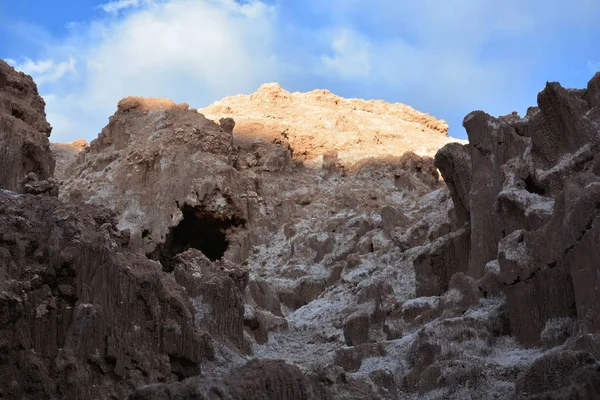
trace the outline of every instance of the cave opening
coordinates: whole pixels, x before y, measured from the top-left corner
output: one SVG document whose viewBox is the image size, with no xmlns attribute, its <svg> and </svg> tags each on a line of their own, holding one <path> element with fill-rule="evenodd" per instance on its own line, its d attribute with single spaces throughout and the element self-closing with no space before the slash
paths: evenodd
<svg viewBox="0 0 600 400">
<path fill-rule="evenodd" d="M 150 257 L 161 262 L 164 271 L 169 272 L 173 270 L 173 259 L 176 255 L 192 248 L 199 250 L 208 258 L 212 261 L 216 261 L 222 258 L 228 247 L 227 233 L 230 229 L 239 225 L 239 221 L 235 219 L 221 219 L 199 208 L 190 206 L 186 204 L 181 209 L 183 217 L 179 224 L 171 228 L 166 238 L 164 243 L 159 245 L 156 250 Z"/>
<path fill-rule="evenodd" d="M 524 179 L 525 187 L 526 191 L 533 194 L 537 194 L 541 196 L 544 196 L 545 192 L 545 190 L 535 182 L 531 175 L 529 175 Z"/>
</svg>

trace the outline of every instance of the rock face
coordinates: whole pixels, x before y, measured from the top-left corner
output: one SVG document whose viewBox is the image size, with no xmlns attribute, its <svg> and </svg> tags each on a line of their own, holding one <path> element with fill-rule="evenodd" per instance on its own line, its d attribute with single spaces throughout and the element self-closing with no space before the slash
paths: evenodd
<svg viewBox="0 0 600 400">
<path fill-rule="evenodd" d="M 253 95 L 230 98 L 208 108 L 214 123 L 186 105 L 163 99 L 123 98 L 108 125 L 91 144 L 54 145 L 58 177 L 11 168 L 17 191 L 0 190 L 0 377 L 0 398 L 260 399 L 335 399 L 594 398 L 598 396 L 599 329 L 597 196 L 600 75 L 595 76 L 586 90 L 567 90 L 550 83 L 523 120 L 514 114 L 496 119 L 477 111 L 465 118 L 471 144 L 451 143 L 439 150 L 434 160 L 420 155 L 448 142 L 443 124 L 404 106 L 342 99 L 322 91 L 296 95 L 269 84 Z M 30 131 L 12 129 L 7 137 L 27 137 Z M 419 142 L 435 136 L 424 151 Z M 335 135 L 317 134 L 318 129 L 332 131 Z M 46 147 L 39 158 L 51 157 Z"/>
<path fill-rule="evenodd" d="M 128 396 L 127 400 L 170 400 L 203 399 L 250 400 L 269 399 L 276 400 L 325 400 L 330 398 L 325 387 L 313 378 L 306 378 L 297 367 L 289 365 L 281 361 L 252 361 L 246 365 L 233 371 L 230 375 L 222 378 L 198 377 L 192 378 L 175 385 L 151 385 L 140 389 Z"/>
<path fill-rule="evenodd" d="M 139 384 L 161 380 L 172 381 L 199 373 L 198 362 L 215 357 L 210 337 L 195 327 L 195 311 L 185 292 L 172 277 L 161 275 L 159 264 L 133 254 L 127 250 L 129 236 L 117 230 L 111 215 L 94 207 L 69 205 L 48 197 L 22 196 L 0 192 L 0 223 L 3 228 L 0 247 L 0 272 L 2 276 L 0 307 L 2 314 L 0 337 L 2 352 L 0 391 L 4 397 L 17 398 L 28 395 L 50 398 L 95 398 L 122 397 Z"/>
<path fill-rule="evenodd" d="M 4 61 L 0 59 L 0 189 L 16 190 L 21 180 L 29 173 L 35 173 L 40 180 L 45 180 L 53 175 L 55 166 L 55 160 L 49 149 L 49 137 L 52 129 L 45 117 L 45 103 L 38 93 L 37 88 L 31 77 L 16 71 Z"/>
<path fill-rule="evenodd" d="M 223 257 L 236 263 L 246 259 L 252 246 L 269 240 L 271 232 L 289 221 L 294 212 L 301 216 L 306 205 L 320 196 L 332 199 L 329 190 L 306 191 L 302 193 L 298 188 L 309 188 L 315 180 L 329 179 L 346 174 L 344 166 L 333 161 L 323 167 L 323 171 L 308 169 L 292 161 L 292 154 L 297 150 L 288 144 L 235 136 L 231 133 L 236 125 L 231 118 L 221 118 L 219 126 L 184 105 L 177 105 L 166 99 L 126 98 L 120 102 L 117 111 L 99 137 L 78 153 L 76 160 L 70 164 L 60 166 L 62 198 L 71 201 L 83 201 L 107 206 L 117 213 L 119 229 L 129 229 L 132 233 L 132 243 L 149 256 L 161 262 L 165 270 L 173 270 L 172 258 L 191 247 L 202 250 L 212 261 Z M 346 188 L 354 188 L 369 179 L 388 179 L 394 186 L 389 186 L 388 193 L 403 191 L 423 193 L 438 186 L 438 172 L 430 160 L 410 152 L 398 157 L 375 158 L 376 149 L 355 166 L 356 170 Z M 379 201 L 373 201 L 371 193 L 378 186 L 360 189 L 371 209 L 382 208 Z M 332 250 L 321 246 L 318 241 L 309 245 L 321 259 Z M 358 205 L 359 197 L 334 200 Z M 55 145 L 55 149 L 65 161 L 65 146 Z M 291 194 L 283 202 L 282 192 Z M 385 223 L 393 228 L 394 222 Z"/>
<path fill-rule="evenodd" d="M 52 152 L 56 160 L 55 175 L 59 177 L 65 176 L 64 168 L 68 166 L 76 160 L 79 153 L 90 147 L 86 140 L 81 139 L 70 143 L 52 143 L 50 144 Z"/>
<path fill-rule="evenodd" d="M 240 136 L 288 142 L 293 150 L 294 158 L 305 161 L 308 165 L 321 163 L 326 153 L 335 151 L 342 165 L 350 167 L 364 158 L 390 155 L 398 156 L 407 151 L 412 151 L 421 156 L 433 156 L 440 147 L 449 142 L 458 140 L 447 138 L 448 126 L 446 122 L 399 103 L 392 104 L 379 100 L 344 99 L 326 90 L 316 90 L 306 93 L 290 93 L 275 83 L 263 84 L 254 94 L 228 97 L 200 110 L 207 118 L 215 120 L 226 117 L 235 119 L 234 133 Z"/>
<path fill-rule="evenodd" d="M 164 269 L 172 270 L 172 256 L 191 247 L 202 248 L 212 260 L 218 259 L 228 250 L 233 254 L 228 258 L 239 261 L 239 254 L 245 252 L 244 238 L 237 237 L 235 232 L 251 218 L 253 198 L 246 195 L 256 189 L 251 177 L 244 175 L 233 167 L 234 148 L 232 135 L 183 104 L 179 105 L 164 99 L 131 98 L 122 99 L 118 106 L 118 110 L 96 140 L 92 141 L 89 147 L 79 153 L 76 160 L 65 173 L 70 177 L 63 180 L 64 198 L 74 201 L 82 200 L 107 206 L 119 213 L 119 228 L 132 230 L 133 241 L 152 257 L 162 262 Z"/>
<path fill-rule="evenodd" d="M 497 263 L 507 296 L 507 308 L 512 334 L 521 342 L 528 345 L 540 344 L 540 334 L 554 319 L 567 317 L 577 320 L 577 331 L 581 333 L 600 333 L 600 254 L 597 243 L 600 233 L 600 171 L 597 166 L 600 137 L 599 73 L 590 80 L 587 90 L 569 90 L 550 82 L 538 97 L 538 107 L 530 108 L 525 118 L 512 115 L 497 119 L 478 111 L 467 116 L 464 122 L 470 141 L 469 146 L 451 145 L 442 148 L 435 159 L 450 189 L 457 211 L 457 221 L 467 220 L 471 230 L 471 247 L 467 273 L 476 278 L 483 276 L 487 262 Z M 472 172 L 470 182 L 466 175 L 469 168 Z M 465 162 L 470 154 L 470 166 Z"/>
</svg>

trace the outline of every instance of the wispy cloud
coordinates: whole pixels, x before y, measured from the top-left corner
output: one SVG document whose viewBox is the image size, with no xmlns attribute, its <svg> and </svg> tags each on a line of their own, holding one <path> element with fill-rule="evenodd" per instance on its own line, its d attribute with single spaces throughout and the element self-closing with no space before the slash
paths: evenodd
<svg viewBox="0 0 600 400">
<path fill-rule="evenodd" d="M 78 24 L 72 36 L 58 44 L 54 43 L 45 50 L 48 56 L 39 61 L 25 60 L 17 64 L 18 68 L 34 76 L 46 101 L 48 118 L 54 127 L 52 141 L 70 141 L 79 137 L 94 138 L 114 111 L 119 100 L 130 95 L 168 97 L 181 102 L 185 101 L 197 107 L 207 105 L 219 98 L 239 92 L 251 92 L 264 81 L 277 79 L 277 61 L 271 47 L 275 33 L 273 9 L 260 2 L 238 3 L 232 0 L 205 1 L 187 0 L 173 0 L 140 5 L 135 11 L 115 18 L 94 21 L 86 25 Z M 58 62 L 66 54 L 75 54 L 76 58 Z"/>
<path fill-rule="evenodd" d="M 69 73 L 74 73 L 76 66 L 76 60 L 72 57 L 65 61 L 59 62 L 49 59 L 36 61 L 26 58 L 20 62 L 11 59 L 6 61 L 18 70 L 30 75 L 31 75 L 38 85 L 43 85 L 50 82 L 55 82 L 59 80 Z"/>
<path fill-rule="evenodd" d="M 119 12 L 125 9 L 139 7 L 143 5 L 148 4 L 152 2 L 152 0 L 119 0 L 115 1 L 111 1 L 101 5 L 97 7 L 108 13 L 114 14 Z"/>
<path fill-rule="evenodd" d="M 344 79 L 365 78 L 369 77 L 370 73 L 370 63 L 369 44 L 368 40 L 355 32 L 347 29 L 343 29 L 334 33 L 332 40 L 331 47 L 333 55 L 323 55 L 321 58 L 324 68 L 324 72 L 338 74 Z"/>
</svg>

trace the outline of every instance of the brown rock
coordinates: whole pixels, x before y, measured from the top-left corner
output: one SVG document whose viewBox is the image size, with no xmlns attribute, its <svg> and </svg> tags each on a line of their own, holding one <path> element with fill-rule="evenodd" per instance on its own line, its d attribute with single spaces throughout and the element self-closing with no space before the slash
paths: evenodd
<svg viewBox="0 0 600 400">
<path fill-rule="evenodd" d="M 587 101 L 590 109 L 593 109 L 600 106 L 600 72 L 597 72 L 592 79 L 588 82 L 587 89 L 586 93 L 584 97 Z"/>
<path fill-rule="evenodd" d="M 516 383 L 515 392 L 517 398 L 529 398 L 533 395 L 548 391 L 562 388 L 569 385 L 569 378 L 574 371 L 584 366 L 594 364 L 595 360 L 589 353 L 583 352 L 559 352 L 543 356 L 538 359 L 525 371 L 519 375 Z"/>
<path fill-rule="evenodd" d="M 287 364 L 282 361 L 275 361 L 271 360 L 259 361 L 255 360 L 235 370 L 229 375 L 223 378 L 199 377 L 192 378 L 180 383 L 168 385 L 164 384 L 151 385 L 139 389 L 127 397 L 128 400 L 165 400 L 208 399 L 217 398 L 227 400 L 260 400 L 264 399 L 277 400 L 317 400 L 330 398 L 327 390 L 314 379 L 303 374 L 298 367 Z"/>
<path fill-rule="evenodd" d="M 412 299 L 402 304 L 401 313 L 402 321 L 410 326 L 420 326 L 440 316 L 443 311 L 440 306 L 440 297 L 424 297 Z"/>
<path fill-rule="evenodd" d="M 464 149 L 452 143 L 438 153 L 436 162 L 450 189 L 458 216 L 471 226 L 468 275 L 477 278 L 482 277 L 487 263 L 498 258 L 500 276 L 507 296 L 507 310 L 511 332 L 520 342 L 531 346 L 540 344 L 540 335 L 548 322 L 561 318 L 575 318 L 579 333 L 600 333 L 600 299 L 597 288 L 600 283 L 600 255 L 597 244 L 600 233 L 600 172 L 597 155 L 600 145 L 600 134 L 597 123 L 598 74 L 589 82 L 587 90 L 564 89 L 558 83 L 548 83 L 538 97 L 538 107 L 531 107 L 523 119 L 515 113 L 496 119 L 480 111 L 469 114 L 464 122 L 470 141 L 470 172 Z M 440 273 L 430 274 L 432 264 L 446 264 L 432 261 L 428 254 L 424 253 L 416 262 L 417 287 L 429 288 L 438 282 Z M 457 176 L 465 182 L 470 178 L 470 184 L 456 184 Z M 424 293 L 441 294 L 431 291 L 420 291 Z M 433 271 L 446 271 L 438 267 Z"/>
<path fill-rule="evenodd" d="M 54 173 L 55 161 L 51 152 L 48 138 L 52 129 L 46 120 L 45 109 L 45 104 L 38 92 L 37 87 L 31 77 L 15 70 L 4 61 L 0 59 L 0 189 L 16 190 L 19 183 L 28 173 L 34 173 L 41 181 L 52 177 Z"/>
<path fill-rule="evenodd" d="M 380 213 L 382 220 L 382 227 L 384 231 L 387 235 L 391 236 L 394 230 L 398 227 L 405 226 L 408 222 L 408 218 L 396 208 L 388 206 L 386 206 L 381 209 Z"/>
<path fill-rule="evenodd" d="M 477 281 L 477 286 L 479 290 L 481 296 L 484 298 L 499 296 L 503 295 L 504 291 L 504 286 L 502 280 L 500 276 L 497 272 L 493 271 L 488 271 L 482 278 Z"/>
<path fill-rule="evenodd" d="M 123 397 L 136 386 L 161 380 L 168 382 L 199 374 L 199 363 L 214 357 L 211 338 L 197 324 L 196 310 L 183 290 L 170 275 L 164 275 L 157 264 L 131 252 L 127 247 L 129 237 L 116 229 L 116 224 L 110 213 L 92 206 L 66 204 L 51 197 L 19 196 L 0 191 L 0 277 L 0 332 L 0 346 L 4 355 L 0 361 L 0 392 L 7 398 L 33 397 L 38 398 L 84 398 Z"/>
<path fill-rule="evenodd" d="M 296 289 L 300 300 L 300 305 L 305 305 L 318 298 L 321 293 L 326 289 L 327 283 L 326 279 L 317 278 L 311 277 L 301 278 Z"/>
<path fill-rule="evenodd" d="M 560 389 L 548 391 L 528 397 L 535 400 L 575 400 L 600 399 L 600 362 L 594 365 L 587 365 L 576 370 L 569 378 L 569 385 Z"/>
<path fill-rule="evenodd" d="M 51 149 L 56 161 L 55 176 L 59 181 L 69 178 L 67 177 L 66 172 L 72 163 L 76 161 L 79 154 L 89 147 L 88 141 L 81 139 L 68 143 L 51 143 Z"/>
<path fill-rule="evenodd" d="M 49 178 L 45 180 L 40 181 L 35 173 L 31 172 L 19 183 L 17 191 L 20 193 L 36 195 L 44 195 L 52 197 L 58 197 L 59 191 L 59 185 L 58 181 L 54 178 Z"/>
<path fill-rule="evenodd" d="M 248 286 L 252 297 L 258 306 L 272 313 L 277 316 L 282 316 L 280 301 L 275 290 L 264 280 L 259 279 L 257 280 L 251 280 Z"/>
<path fill-rule="evenodd" d="M 533 122 L 529 131 L 532 141 L 532 155 L 536 164 L 545 169 L 550 168 L 556 164 L 560 158 L 567 154 L 574 153 L 591 140 L 593 136 L 597 136 L 597 128 L 583 118 L 584 114 L 589 110 L 589 106 L 585 100 L 563 88 L 557 82 L 548 82 L 545 89 L 538 96 L 539 112 Z"/>
<path fill-rule="evenodd" d="M 411 345 L 409 350 L 408 359 L 411 369 L 405 378 L 406 389 L 411 393 L 419 390 L 424 371 L 431 365 L 439 364 L 427 372 L 428 377 L 423 382 L 423 390 L 428 390 L 432 383 L 429 374 L 435 375 L 444 361 L 458 358 L 455 349 L 459 348 L 461 343 L 469 342 L 469 346 L 473 346 L 477 342 L 484 348 L 489 347 L 492 336 L 486 322 L 469 318 L 453 318 L 440 320 L 426 326 L 419 331 L 416 339 Z M 456 379 L 461 379 L 461 372 L 456 373 Z M 467 374 L 463 378 L 469 379 L 470 373 L 466 370 Z"/>
<path fill-rule="evenodd" d="M 175 266 L 173 273 L 177 282 L 186 289 L 198 313 L 199 323 L 208 328 L 209 332 L 220 338 L 230 341 L 241 351 L 243 344 L 244 310 L 243 294 L 248 280 L 248 271 L 238 266 L 213 263 L 203 254 L 199 250 L 191 249 L 179 254 L 174 259 Z"/>
<path fill-rule="evenodd" d="M 219 120 L 219 124 L 222 130 L 225 132 L 232 134 L 235 126 L 235 121 L 231 118 L 222 118 Z"/>
<path fill-rule="evenodd" d="M 370 318 L 368 315 L 361 313 L 351 315 L 347 318 L 344 324 L 344 336 L 346 345 L 351 346 L 355 346 L 369 341 Z"/>
<path fill-rule="evenodd" d="M 335 364 L 343 368 L 344 371 L 349 372 L 355 372 L 360 369 L 363 359 L 373 357 L 382 357 L 386 355 L 386 352 L 381 343 L 363 343 L 352 347 L 351 348 L 341 349 L 336 352 L 335 359 Z"/>
<path fill-rule="evenodd" d="M 376 370 L 369 374 L 371 379 L 376 386 L 384 390 L 384 393 L 388 396 L 397 396 L 399 392 L 398 385 L 395 378 L 394 374 L 387 370 Z"/>
<path fill-rule="evenodd" d="M 426 368 L 421 374 L 418 385 L 418 392 L 420 396 L 425 396 L 427 392 L 437 389 L 447 387 L 455 390 L 459 388 L 470 387 L 476 388 L 485 378 L 482 373 L 482 366 L 478 364 L 460 360 L 461 361 L 446 361 L 436 362 Z"/>
<path fill-rule="evenodd" d="M 461 314 L 479 302 L 480 298 L 480 294 L 477 286 L 477 282 L 473 278 L 468 276 L 461 272 L 452 275 L 448 287 L 448 291 L 445 295 L 443 308 L 451 310 L 456 313 Z"/>
<path fill-rule="evenodd" d="M 288 329 L 288 324 L 285 318 L 276 316 L 271 313 L 260 310 L 250 306 L 246 306 L 244 314 L 244 325 L 250 332 L 253 336 L 255 341 L 259 344 L 263 344 L 267 343 L 269 338 L 268 334 L 271 331 Z"/>
<path fill-rule="evenodd" d="M 497 245 L 502 236 L 503 223 L 497 214 L 489 211 L 494 209 L 494 204 L 503 184 L 502 166 L 513 157 L 521 156 L 528 144 L 528 140 L 518 135 L 514 127 L 503 121 L 498 120 L 480 111 L 476 111 L 466 116 L 463 124 L 469 136 L 469 147 L 471 151 L 472 171 L 469 205 L 471 221 L 471 244 L 468 274 L 476 278 L 481 278 L 486 263 L 496 258 L 497 252 Z"/>
<path fill-rule="evenodd" d="M 291 309 L 295 310 L 301 307 L 305 304 L 296 290 L 292 288 L 286 287 L 276 287 L 275 289 L 277 293 L 278 297 L 282 304 Z"/>
<path fill-rule="evenodd" d="M 469 252 L 471 239 L 468 225 L 459 230 L 436 240 L 429 249 L 420 254 L 415 260 L 414 263 L 416 282 L 416 293 L 417 297 L 435 296 L 440 295 L 448 289 L 448 285 L 452 275 L 458 272 L 466 272 L 467 260 Z"/>
<path fill-rule="evenodd" d="M 119 217 L 119 227 L 130 229 L 143 251 L 161 262 L 165 270 L 170 270 L 173 256 L 191 247 L 204 252 L 210 259 L 217 260 L 224 256 L 233 261 L 242 261 L 249 251 L 248 238 L 242 227 L 252 217 L 256 200 L 248 194 L 255 191 L 253 179 L 234 169 L 229 160 L 234 151 L 231 135 L 184 104 L 178 105 L 167 99 L 129 97 L 120 101 L 117 112 L 110 119 L 109 123 L 87 149 L 79 153 L 77 161 L 67 169 L 61 190 L 62 198 L 101 204 L 115 211 Z"/>
<path fill-rule="evenodd" d="M 412 368 L 406 377 L 406 387 L 409 392 L 414 392 L 419 390 L 419 382 L 421 378 L 421 375 L 426 368 L 433 363 L 437 357 L 441 352 L 441 346 L 427 342 L 418 343 L 418 347 L 413 347 L 409 361 Z"/>
<path fill-rule="evenodd" d="M 324 153 L 323 156 L 322 168 L 329 172 L 340 172 L 344 169 L 340 162 L 337 151 L 331 150 Z"/>
<path fill-rule="evenodd" d="M 467 146 L 457 143 L 449 143 L 442 148 L 435 154 L 434 164 L 440 171 L 453 199 L 455 212 L 457 219 L 457 225 L 461 226 L 470 220 L 470 199 L 469 201 L 471 186 L 471 156 Z"/>
<path fill-rule="evenodd" d="M 573 290 L 569 275 L 559 269 L 544 269 L 527 280 L 514 283 L 506 287 L 507 301 L 507 309 L 511 333 L 523 344 L 532 346 L 539 343 L 541 333 L 549 319 L 559 317 L 569 317 L 575 314 L 575 302 L 573 298 Z M 522 306 L 527 303 L 527 307 Z"/>
</svg>

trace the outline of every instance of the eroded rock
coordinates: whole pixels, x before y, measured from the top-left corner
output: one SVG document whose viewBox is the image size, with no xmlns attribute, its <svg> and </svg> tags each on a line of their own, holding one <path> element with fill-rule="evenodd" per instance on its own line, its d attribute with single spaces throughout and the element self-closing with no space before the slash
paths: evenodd
<svg viewBox="0 0 600 400">
<path fill-rule="evenodd" d="M 214 358 L 213 344 L 206 331 L 197 327 L 195 309 L 183 289 L 172 276 L 163 274 L 158 264 L 128 250 L 129 236 L 118 230 L 111 214 L 91 206 L 65 204 L 54 198 L 24 195 L 20 196 L 0 191 L 0 224 L 3 228 L 0 238 L 0 309 L 4 310 L 0 330 L 0 346 L 4 355 L 0 363 L 0 392 L 9 398 L 20 398 L 24 396 L 84 398 L 123 397 L 139 385 L 158 381 L 175 381 L 200 373 L 200 362 Z"/>
<path fill-rule="evenodd" d="M 525 345 L 539 345 L 541 333 L 548 321 L 559 318 L 577 319 L 579 333 L 600 332 L 598 286 L 600 282 L 600 254 L 596 245 L 598 233 L 597 228 L 600 180 L 595 159 L 599 144 L 598 117 L 595 113 L 598 77 L 594 76 L 586 90 L 563 89 L 558 83 L 548 83 L 538 97 L 538 107 L 530 108 L 523 119 L 516 114 L 496 119 L 482 112 L 470 113 L 463 122 L 470 139 L 470 186 L 457 179 L 457 167 L 466 163 L 467 157 L 459 145 L 448 145 L 439 152 L 436 161 L 450 189 L 459 221 L 468 217 L 471 233 L 468 275 L 477 278 L 483 276 L 485 265 L 497 258 L 507 300 L 507 309 L 512 333 Z M 459 176 L 467 183 L 466 172 Z M 465 193 L 468 189 L 468 203 Z"/>
<path fill-rule="evenodd" d="M 46 120 L 45 103 L 39 94 L 36 85 L 31 77 L 15 70 L 4 61 L 0 59 L 0 189 L 16 190 L 19 184 L 29 173 L 34 173 L 41 181 L 53 177 L 55 165 L 55 160 L 50 150 L 49 138 L 52 128 Z"/>
<path fill-rule="evenodd" d="M 319 384 L 314 377 L 307 377 L 296 367 L 282 361 L 267 360 L 263 361 L 253 361 L 235 370 L 229 375 L 225 377 L 195 377 L 180 383 L 171 385 L 158 384 L 140 388 L 126 398 L 130 400 L 160 400 L 211 399 L 216 398 L 226 400 L 276 399 L 287 400 L 317 400 L 330 398 L 325 387 Z"/>
</svg>

